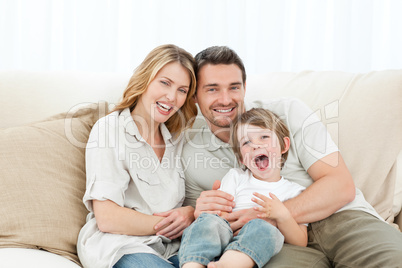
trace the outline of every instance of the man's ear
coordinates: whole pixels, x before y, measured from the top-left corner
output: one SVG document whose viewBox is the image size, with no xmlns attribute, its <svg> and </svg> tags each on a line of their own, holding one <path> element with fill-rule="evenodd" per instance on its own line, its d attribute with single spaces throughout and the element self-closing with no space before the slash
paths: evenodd
<svg viewBox="0 0 402 268">
<path fill-rule="evenodd" d="M 287 152 L 289 150 L 290 146 L 290 138 L 288 137 L 284 137 L 283 139 L 285 147 L 285 149 L 284 147 L 281 153 L 283 154 Z"/>
<path fill-rule="evenodd" d="M 198 103 L 197 96 L 198 95 L 194 94 L 193 97 L 194 102 L 197 103 Z"/>
</svg>

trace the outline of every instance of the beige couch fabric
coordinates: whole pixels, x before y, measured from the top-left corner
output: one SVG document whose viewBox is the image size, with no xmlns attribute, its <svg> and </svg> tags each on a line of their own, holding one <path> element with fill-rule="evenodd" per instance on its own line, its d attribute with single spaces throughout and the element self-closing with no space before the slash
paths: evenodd
<svg viewBox="0 0 402 268">
<path fill-rule="evenodd" d="M 105 114 L 106 105 L 91 105 L 70 114 L 63 113 L 43 121 L 23 126 L 4 129 L 0 130 L 0 145 L 1 149 L 0 160 L 0 182 L 2 193 L 0 197 L 0 248 L 6 247 L 37 248 L 61 255 L 79 263 L 76 251 L 76 243 L 79 231 L 84 224 L 87 212 L 82 202 L 82 197 L 85 190 L 85 147 L 78 144 L 86 144 L 91 128 L 97 119 Z"/>
<path fill-rule="evenodd" d="M 67 71 L 40 72 L 16 70 L 0 71 L 0 128 L 16 126 L 41 120 L 60 113 L 66 112 L 75 107 L 103 101 L 110 103 L 117 103 L 129 81 L 131 74 L 117 73 L 103 73 L 89 72 Z"/>
<path fill-rule="evenodd" d="M 75 246 L 78 233 L 84 223 L 87 212 L 82 202 L 85 186 L 85 171 L 84 146 L 92 126 L 99 117 L 105 115 L 107 109 L 105 105 L 95 106 L 70 114 L 60 114 L 52 118 L 27 125 L 22 125 L 71 108 L 82 103 L 107 100 L 115 104 L 123 91 L 130 75 L 117 74 L 57 73 L 34 73 L 22 71 L 0 72 L 0 168 L 0 184 L 2 192 L 0 196 L 0 247 L 42 248 L 78 262 Z M 402 217 L 400 211 L 402 204 L 402 156 L 396 157 L 402 150 L 402 70 L 390 70 L 359 74 L 330 71 L 326 72 L 272 73 L 250 76 L 247 80 L 246 100 L 282 97 L 298 97 L 319 114 L 341 151 L 357 185 L 363 192 L 366 198 L 388 222 L 396 222 L 402 229 Z"/>
</svg>

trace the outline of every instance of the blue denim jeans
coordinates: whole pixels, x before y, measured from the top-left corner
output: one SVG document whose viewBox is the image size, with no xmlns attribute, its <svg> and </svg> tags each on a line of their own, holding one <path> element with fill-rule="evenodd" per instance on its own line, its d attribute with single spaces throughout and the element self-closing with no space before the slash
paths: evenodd
<svg viewBox="0 0 402 268">
<path fill-rule="evenodd" d="M 179 262 L 177 254 L 168 260 L 174 264 L 170 264 L 158 256 L 153 254 L 147 253 L 136 253 L 134 254 L 128 254 L 123 256 L 112 268 L 145 268 L 154 267 L 171 268 L 176 267 L 174 268 L 179 268 Z"/>
<path fill-rule="evenodd" d="M 179 253 L 180 266 L 188 262 L 195 262 L 206 266 L 211 261 L 218 257 L 227 250 L 234 250 L 242 252 L 246 254 L 253 259 L 257 266 L 261 267 L 269 261 L 269 259 L 280 251 L 284 242 L 284 238 L 278 229 L 265 221 L 260 219 L 254 219 L 245 224 L 237 236 L 233 236 L 233 233 L 228 222 L 217 215 L 204 213 L 198 217 L 196 221 L 192 224 L 184 231 L 180 248 Z"/>
</svg>

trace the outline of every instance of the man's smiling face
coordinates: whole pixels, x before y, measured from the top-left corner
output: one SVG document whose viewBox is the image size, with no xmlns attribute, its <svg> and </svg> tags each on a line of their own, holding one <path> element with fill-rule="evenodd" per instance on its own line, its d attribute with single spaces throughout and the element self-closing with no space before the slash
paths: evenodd
<svg viewBox="0 0 402 268">
<path fill-rule="evenodd" d="M 233 64 L 228 65 L 224 64 L 213 65 L 211 64 L 207 64 L 200 69 L 198 73 L 197 90 L 195 99 L 198 104 L 203 115 L 206 119 L 210 128 L 214 133 L 222 128 L 229 128 L 231 123 L 238 115 L 244 111 L 244 104 L 245 88 L 241 70 L 237 65 Z"/>
</svg>

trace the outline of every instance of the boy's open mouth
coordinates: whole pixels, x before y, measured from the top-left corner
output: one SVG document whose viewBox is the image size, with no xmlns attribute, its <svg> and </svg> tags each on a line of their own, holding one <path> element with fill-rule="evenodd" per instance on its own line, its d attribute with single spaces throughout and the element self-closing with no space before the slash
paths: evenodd
<svg viewBox="0 0 402 268">
<path fill-rule="evenodd" d="M 267 155 L 262 155 L 264 154 L 260 155 L 259 155 L 254 158 L 255 164 L 259 170 L 264 170 L 268 167 L 269 163 L 269 159 Z"/>
</svg>

